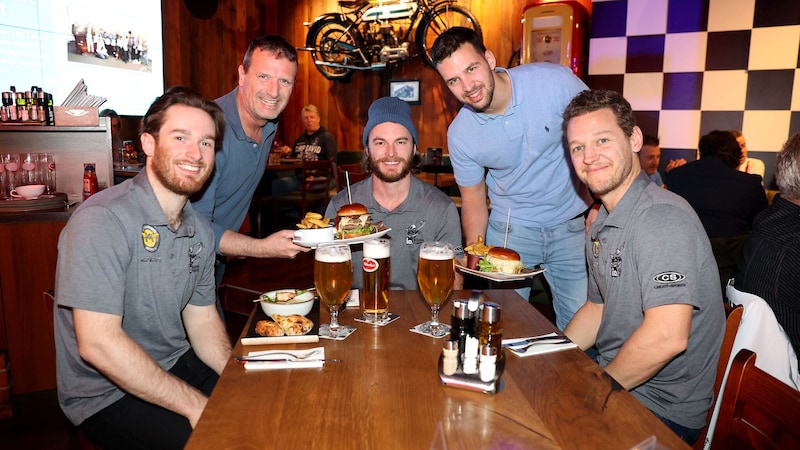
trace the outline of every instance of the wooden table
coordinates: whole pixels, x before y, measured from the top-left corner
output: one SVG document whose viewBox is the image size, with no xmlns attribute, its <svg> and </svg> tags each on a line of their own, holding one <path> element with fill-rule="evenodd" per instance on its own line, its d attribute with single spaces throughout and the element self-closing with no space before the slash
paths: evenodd
<svg viewBox="0 0 800 450">
<path fill-rule="evenodd" d="M 289 449 L 403 449 L 522 448 L 627 449 L 655 434 L 658 443 L 670 449 L 689 448 L 638 401 L 610 379 L 600 367 L 578 349 L 522 358 L 508 354 L 500 392 L 493 396 L 439 385 L 437 366 L 443 340 L 412 333 L 409 328 L 430 318 L 430 311 L 417 291 L 390 291 L 390 310 L 401 318 L 385 327 L 374 327 L 353 321 L 357 311 L 348 310 L 339 315 L 341 323 L 359 328 L 344 341 L 321 340 L 319 344 L 243 347 L 239 342 L 234 349 L 235 355 L 263 349 L 325 347 L 326 358 L 342 359 L 341 363 L 326 363 L 323 368 L 247 372 L 233 359 L 228 363 L 189 442 L 187 449 L 264 448 Z M 504 337 L 534 336 L 557 329 L 511 289 L 484 291 L 488 299 L 503 305 Z M 459 291 L 450 298 L 469 298 L 469 291 Z M 451 303 L 446 303 L 442 317 L 450 319 Z"/>
</svg>

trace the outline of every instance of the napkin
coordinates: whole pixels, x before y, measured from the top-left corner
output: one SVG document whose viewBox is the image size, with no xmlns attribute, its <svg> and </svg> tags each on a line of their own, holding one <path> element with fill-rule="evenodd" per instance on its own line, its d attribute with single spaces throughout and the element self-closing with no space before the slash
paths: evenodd
<svg viewBox="0 0 800 450">
<path fill-rule="evenodd" d="M 535 343 L 526 349 L 515 350 L 507 345 L 533 338 L 546 337 L 552 337 L 556 338 L 561 337 L 554 332 L 539 336 L 509 339 L 503 339 L 502 343 L 505 348 L 518 356 L 523 357 L 548 353 L 574 348 L 577 348 L 577 344 L 570 342 L 556 344 L 554 343 L 548 343 L 547 341 Z"/>
<path fill-rule="evenodd" d="M 247 357 L 257 357 L 267 359 L 274 359 L 279 361 L 246 361 L 243 367 L 247 370 L 263 370 L 286 369 L 313 368 L 322 368 L 325 356 L 324 347 L 317 347 L 315 348 L 300 350 L 295 349 L 287 350 L 273 350 L 249 352 Z M 293 359 L 292 356 L 281 352 L 287 352 L 299 357 L 313 353 L 315 354 L 307 360 L 298 359 L 291 361 L 283 361 L 287 359 Z"/>
<path fill-rule="evenodd" d="M 358 309 L 360 308 L 359 289 L 352 289 L 346 301 L 345 305 L 345 309 L 352 309 L 350 308 Z"/>
</svg>

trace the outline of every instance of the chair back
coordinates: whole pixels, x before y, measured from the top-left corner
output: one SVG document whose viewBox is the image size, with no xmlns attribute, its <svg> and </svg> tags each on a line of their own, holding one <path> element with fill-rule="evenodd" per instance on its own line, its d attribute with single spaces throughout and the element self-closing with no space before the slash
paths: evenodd
<svg viewBox="0 0 800 450">
<path fill-rule="evenodd" d="M 342 164 L 337 166 L 337 186 L 339 191 L 346 189 L 348 178 L 351 185 L 368 178 L 366 174 L 363 170 L 363 166 L 359 163 L 354 163 L 352 164 Z"/>
<path fill-rule="evenodd" d="M 800 447 L 800 393 L 756 366 L 756 354 L 749 350 L 743 349 L 735 357 L 731 366 L 712 443 L 712 449 L 746 448 L 759 449 L 796 449 Z"/>
<path fill-rule="evenodd" d="M 301 218 L 305 215 L 309 207 L 319 205 L 326 206 L 330 198 L 330 190 L 332 175 L 332 162 L 329 160 L 320 160 L 316 161 L 302 161 L 302 179 L 300 195 Z"/>
<path fill-rule="evenodd" d="M 704 448 L 706 438 L 715 408 L 719 398 L 725 374 L 731 355 L 736 335 L 740 325 L 743 312 L 743 308 L 740 304 L 732 308 L 726 307 L 727 318 L 726 321 L 725 331 L 720 349 L 715 381 L 713 389 L 714 397 L 714 402 L 707 413 L 706 424 L 700 436 L 693 446 L 694 450 L 700 450 Z"/>
</svg>

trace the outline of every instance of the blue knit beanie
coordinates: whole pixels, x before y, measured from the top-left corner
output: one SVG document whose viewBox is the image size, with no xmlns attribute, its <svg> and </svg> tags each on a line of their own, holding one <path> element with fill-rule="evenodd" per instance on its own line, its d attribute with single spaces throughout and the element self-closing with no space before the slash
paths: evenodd
<svg viewBox="0 0 800 450">
<path fill-rule="evenodd" d="M 382 97 L 372 103 L 368 111 L 368 120 L 363 133 L 363 144 L 367 148 L 369 135 L 372 129 L 381 123 L 390 122 L 396 123 L 404 126 L 410 133 L 413 138 L 415 144 L 418 144 L 418 135 L 415 127 L 411 119 L 411 109 L 408 103 L 395 97 Z"/>
</svg>

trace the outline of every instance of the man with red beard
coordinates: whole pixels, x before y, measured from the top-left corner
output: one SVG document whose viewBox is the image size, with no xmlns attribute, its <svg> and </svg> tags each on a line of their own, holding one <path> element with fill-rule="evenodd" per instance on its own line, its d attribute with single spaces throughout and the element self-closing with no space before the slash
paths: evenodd
<svg viewBox="0 0 800 450">
<path fill-rule="evenodd" d="M 395 97 L 384 97 L 373 102 L 368 111 L 368 121 L 363 133 L 363 143 L 365 147 L 364 165 L 368 178 L 351 186 L 350 193 L 353 202 L 365 204 L 372 218 L 373 223 L 382 222 L 393 231 L 388 232 L 391 240 L 391 260 L 390 289 L 418 290 L 416 271 L 420 245 L 426 241 L 441 241 L 451 243 L 456 250 L 456 258 L 463 257 L 459 216 L 456 207 L 450 198 L 438 189 L 411 175 L 415 161 L 418 138 L 416 129 L 411 119 L 411 107 L 405 102 Z M 338 209 L 349 203 L 348 192 L 344 190 L 333 198 L 327 206 L 325 217 L 336 217 Z M 363 288 L 363 280 L 360 275 L 354 277 L 353 288 Z M 457 272 L 454 289 L 460 289 L 463 285 L 463 279 Z M 362 251 L 353 251 L 352 260 L 358 262 L 362 261 Z"/>
<path fill-rule="evenodd" d="M 103 448 L 183 448 L 200 416 L 231 351 L 230 341 L 215 305 L 214 260 L 214 233 L 207 219 L 196 213 L 187 199 L 206 183 L 215 166 L 215 151 L 222 143 L 225 127 L 225 116 L 218 105 L 185 88 L 173 88 L 155 101 L 144 116 L 140 140 L 147 157 L 145 170 L 134 178 L 93 195 L 74 212 L 59 238 L 55 292 L 58 306 L 54 314 L 59 404 L 68 418 L 82 429 L 89 440 Z"/>
</svg>

